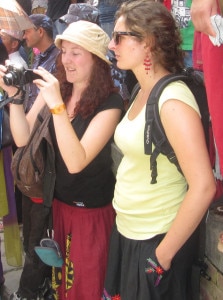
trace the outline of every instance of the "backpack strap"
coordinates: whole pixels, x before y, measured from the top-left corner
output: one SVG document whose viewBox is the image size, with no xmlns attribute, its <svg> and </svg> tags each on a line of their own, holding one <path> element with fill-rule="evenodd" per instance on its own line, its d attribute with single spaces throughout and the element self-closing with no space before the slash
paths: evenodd
<svg viewBox="0 0 223 300">
<path fill-rule="evenodd" d="M 175 154 L 174 151 L 167 138 L 162 124 L 160 118 L 158 102 L 162 92 L 167 85 L 175 81 L 181 80 L 185 82 L 188 78 L 188 76 L 183 74 L 168 74 L 162 78 L 156 83 L 151 92 L 147 101 L 146 107 L 145 118 L 144 143 L 144 153 L 151 156 L 150 157 L 151 184 L 155 184 L 157 181 L 157 164 L 156 160 L 158 155 L 161 153 L 167 156 L 170 162 L 175 164 L 179 172 L 183 173 L 182 172 Z M 155 148 L 153 149 L 153 144 Z"/>
<path fill-rule="evenodd" d="M 136 83 L 132 90 L 130 99 L 128 105 L 128 109 L 130 107 L 139 91 L 141 87 L 140 87 L 139 83 Z"/>
</svg>

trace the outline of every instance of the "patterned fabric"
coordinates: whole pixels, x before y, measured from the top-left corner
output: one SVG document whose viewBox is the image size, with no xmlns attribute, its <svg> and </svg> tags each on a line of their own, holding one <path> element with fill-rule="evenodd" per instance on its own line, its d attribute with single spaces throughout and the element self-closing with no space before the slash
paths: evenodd
<svg viewBox="0 0 223 300">
<path fill-rule="evenodd" d="M 10 1 L 2 0 L 0 0 L 0 28 L 8 29 L 13 30 L 23 30 L 28 29 L 33 27 L 33 24 L 26 13 L 19 4 L 15 2 L 13 5 Z"/>
<path fill-rule="evenodd" d="M 104 286 L 104 279 L 107 262 L 107 256 L 111 229 L 114 222 L 114 211 L 111 204 L 100 208 L 95 208 L 91 209 L 82 207 L 73 207 L 54 199 L 53 204 L 53 220 L 57 220 L 54 223 L 54 238 L 59 244 L 65 262 L 62 268 L 53 268 L 52 287 L 53 285 L 55 299 L 63 300 L 70 299 L 86 300 L 93 299 L 97 300 L 101 299 Z"/>
<path fill-rule="evenodd" d="M 104 292 L 101 300 L 121 300 L 121 296 L 119 295 L 112 296 L 108 295 L 107 291 L 104 289 Z"/>
</svg>

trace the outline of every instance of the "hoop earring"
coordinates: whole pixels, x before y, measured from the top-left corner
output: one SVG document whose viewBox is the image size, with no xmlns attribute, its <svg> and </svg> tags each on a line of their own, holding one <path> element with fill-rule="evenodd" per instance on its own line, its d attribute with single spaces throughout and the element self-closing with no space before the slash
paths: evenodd
<svg viewBox="0 0 223 300">
<path fill-rule="evenodd" d="M 148 74 L 148 72 L 151 68 L 152 63 L 151 62 L 150 58 L 148 56 L 144 59 L 144 63 L 143 64 L 145 67 L 146 74 Z"/>
</svg>

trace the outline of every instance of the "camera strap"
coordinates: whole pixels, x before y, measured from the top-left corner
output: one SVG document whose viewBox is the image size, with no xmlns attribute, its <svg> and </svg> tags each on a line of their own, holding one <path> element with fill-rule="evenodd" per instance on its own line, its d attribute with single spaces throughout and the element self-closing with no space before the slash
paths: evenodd
<svg viewBox="0 0 223 300">
<path fill-rule="evenodd" d="M 3 99 L 2 97 L 2 101 L 0 101 L 0 109 L 9 103 L 11 103 L 19 105 L 23 104 L 25 97 L 25 92 L 22 87 L 17 87 L 17 91 L 12 97 L 8 97 L 8 95 L 9 94 L 5 93 Z M 22 92 L 21 99 L 14 99 L 15 96 L 19 95 L 20 92 Z"/>
</svg>

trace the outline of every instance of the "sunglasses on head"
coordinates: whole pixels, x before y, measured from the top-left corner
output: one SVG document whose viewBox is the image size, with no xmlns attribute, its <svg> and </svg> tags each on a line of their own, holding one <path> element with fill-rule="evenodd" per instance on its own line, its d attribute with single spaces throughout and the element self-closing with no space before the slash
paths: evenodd
<svg viewBox="0 0 223 300">
<path fill-rule="evenodd" d="M 112 34 L 112 38 L 114 41 L 115 45 L 118 45 L 119 44 L 121 40 L 121 36 L 129 36 L 140 37 L 140 35 L 136 33 L 132 32 L 118 31 L 114 31 Z"/>
</svg>

